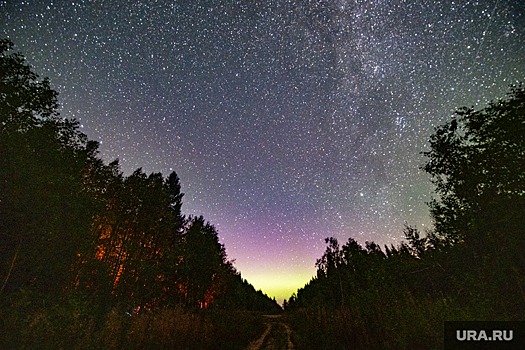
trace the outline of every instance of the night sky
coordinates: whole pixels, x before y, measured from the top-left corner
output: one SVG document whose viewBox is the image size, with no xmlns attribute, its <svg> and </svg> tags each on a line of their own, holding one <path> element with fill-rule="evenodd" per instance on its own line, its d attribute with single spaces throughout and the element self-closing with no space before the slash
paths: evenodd
<svg viewBox="0 0 525 350">
<path fill-rule="evenodd" d="M 58 91 L 63 116 L 80 120 L 83 132 L 100 143 L 101 157 L 108 162 L 118 158 L 126 176 L 140 166 L 148 173 L 176 171 L 181 179 L 185 214 L 202 215 L 215 225 L 230 257 L 245 279 L 280 301 L 309 281 L 325 248 L 324 237 L 335 236 L 342 244 L 351 236 L 361 243 L 372 240 L 380 244 L 400 243 L 405 221 L 423 230 L 431 226 L 427 205 L 433 189 L 428 176 L 420 170 L 433 128 L 446 120 L 458 106 L 483 106 L 489 100 L 504 96 L 510 84 L 525 80 L 525 2 L 516 0 L 476 1 L 343 1 L 116 1 L 7 1 L 0 1 L 0 36 L 11 39 L 39 74 L 50 78 L 53 88 Z"/>
</svg>

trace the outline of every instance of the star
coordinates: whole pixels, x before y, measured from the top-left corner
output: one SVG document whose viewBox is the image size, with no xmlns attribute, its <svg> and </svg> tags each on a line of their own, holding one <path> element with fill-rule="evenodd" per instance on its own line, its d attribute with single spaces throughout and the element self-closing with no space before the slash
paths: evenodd
<svg viewBox="0 0 525 350">
<path fill-rule="evenodd" d="M 334 236 L 343 242 L 349 237 L 382 245 L 400 241 L 404 221 L 421 229 L 433 226 L 425 203 L 432 198 L 433 189 L 428 176 L 420 170 L 433 128 L 446 120 L 458 106 L 482 106 L 492 99 L 503 96 L 509 86 L 525 77 L 525 33 L 523 4 L 512 0 L 445 3 L 428 1 L 299 2 L 282 0 L 273 2 L 211 1 L 177 3 L 165 1 L 120 3 L 107 1 L 63 3 L 0 2 L 0 36 L 10 38 L 42 77 L 47 75 L 59 95 L 62 116 L 79 120 L 86 135 L 100 142 L 101 157 L 108 162 L 118 157 L 125 175 L 140 167 L 149 172 L 178 172 L 185 195 L 184 213 L 203 216 L 218 228 L 222 242 L 244 277 L 283 300 L 315 274 L 315 261 L 324 253 L 324 237 Z"/>
</svg>

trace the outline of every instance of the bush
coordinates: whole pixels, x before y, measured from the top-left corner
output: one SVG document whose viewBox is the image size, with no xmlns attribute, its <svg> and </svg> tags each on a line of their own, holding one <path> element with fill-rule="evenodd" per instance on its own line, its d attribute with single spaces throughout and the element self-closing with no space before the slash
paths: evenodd
<svg viewBox="0 0 525 350">
<path fill-rule="evenodd" d="M 20 307 L 1 310 L 0 327 L 3 331 L 0 337 L 0 348 L 33 349 L 205 349 L 243 349 L 265 329 L 259 314 L 239 311 L 208 310 L 197 312 L 191 312 L 179 307 L 166 308 L 130 316 L 120 308 L 113 308 L 99 320 L 100 316 L 86 310 L 85 304 L 67 303 L 67 304 L 36 308 Z"/>
</svg>

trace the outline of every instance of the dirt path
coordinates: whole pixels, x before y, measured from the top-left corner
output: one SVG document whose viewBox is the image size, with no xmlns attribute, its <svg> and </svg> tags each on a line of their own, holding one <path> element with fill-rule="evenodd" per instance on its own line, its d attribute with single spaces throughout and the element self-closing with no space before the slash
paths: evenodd
<svg viewBox="0 0 525 350">
<path fill-rule="evenodd" d="M 282 320 L 281 315 L 264 315 L 265 321 L 267 327 L 263 334 L 256 340 L 255 340 L 249 345 L 247 350 L 290 350 L 295 349 L 291 340 L 291 328 Z"/>
</svg>

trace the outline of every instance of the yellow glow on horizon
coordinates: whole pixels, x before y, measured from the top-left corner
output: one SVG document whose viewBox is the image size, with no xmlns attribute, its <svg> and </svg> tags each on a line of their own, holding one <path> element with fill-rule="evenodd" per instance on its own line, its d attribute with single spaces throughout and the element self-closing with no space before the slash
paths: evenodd
<svg viewBox="0 0 525 350">
<path fill-rule="evenodd" d="M 261 273 L 254 273 L 242 276 L 257 289 L 255 290 L 262 290 L 262 292 L 272 298 L 274 297 L 280 305 L 284 299 L 289 299 L 289 297 L 299 289 L 305 286 L 312 278 L 314 274 L 307 272 L 295 273 L 289 272 L 276 274 L 268 272 L 263 272 Z"/>
</svg>

